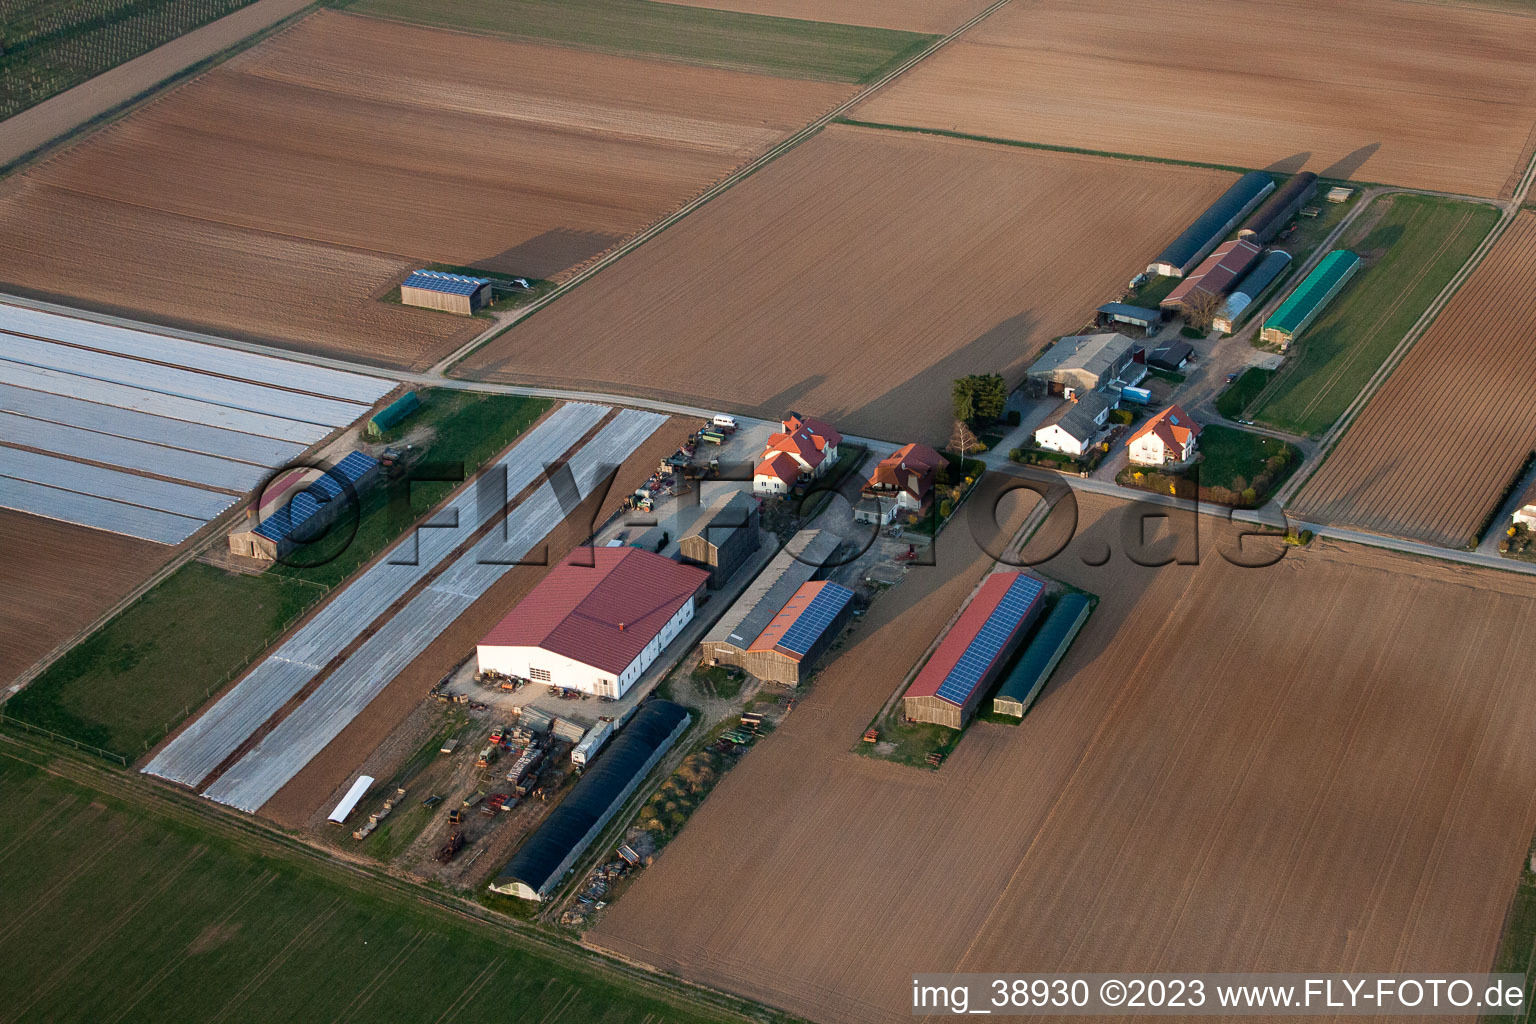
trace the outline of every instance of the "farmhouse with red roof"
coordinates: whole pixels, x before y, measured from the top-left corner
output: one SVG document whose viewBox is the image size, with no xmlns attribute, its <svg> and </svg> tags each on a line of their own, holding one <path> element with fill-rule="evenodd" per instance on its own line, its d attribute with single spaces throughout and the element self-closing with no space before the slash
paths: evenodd
<svg viewBox="0 0 1536 1024">
<path fill-rule="evenodd" d="M 480 641 L 477 650 L 479 668 L 613 698 L 622 697 L 693 617 L 697 598 L 709 579 L 709 572 L 642 549 L 630 547 L 579 547 L 570 553 Z"/>
<path fill-rule="evenodd" d="M 1127 441 L 1130 463 L 1145 466 L 1181 466 L 1189 463 L 1196 455 L 1200 426 L 1179 406 L 1173 405 L 1154 416 L 1133 433 Z"/>
<path fill-rule="evenodd" d="M 837 447 L 842 441 L 842 435 L 827 423 L 791 412 L 781 423 L 781 430 L 770 436 L 754 472 L 754 492 L 766 495 L 787 495 L 797 487 L 820 477 L 837 463 Z"/>
<path fill-rule="evenodd" d="M 945 463 L 939 453 L 926 445 L 911 443 L 899 449 L 878 463 L 862 491 L 863 500 L 855 510 L 854 517 L 858 521 L 888 523 L 900 512 L 920 513 L 931 504 L 939 470 Z"/>
</svg>

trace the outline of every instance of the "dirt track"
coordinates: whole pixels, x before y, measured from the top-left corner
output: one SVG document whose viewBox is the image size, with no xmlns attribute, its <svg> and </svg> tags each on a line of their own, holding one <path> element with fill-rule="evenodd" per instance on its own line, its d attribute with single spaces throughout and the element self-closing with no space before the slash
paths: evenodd
<svg viewBox="0 0 1536 1024">
<path fill-rule="evenodd" d="M 1016 381 L 1047 341 L 1086 324 L 1098 304 L 1121 293 L 1127 280 L 1233 179 L 1223 172 L 1061 154 L 839 125 L 828 129 L 469 357 L 459 368 L 464 376 L 573 387 L 601 386 L 652 397 L 691 400 L 773 418 L 792 408 L 830 418 L 847 432 L 939 443 L 948 436 L 950 381 L 967 373 L 1003 371 Z"/>
<path fill-rule="evenodd" d="M 1514 12 L 1389 0 L 1344 0 L 1326 5 L 1298 0 L 1108 0 L 1090 4 L 1048 0 L 1008 5 L 925 64 L 854 110 L 853 117 L 1049 144 L 1247 167 L 1266 167 L 1487 196 L 1510 196 L 1536 142 L 1536 78 L 1531 75 L 1530 54 L 1536 51 L 1536 19 Z"/>
<path fill-rule="evenodd" d="M 367 706 L 340 734 L 261 809 L 261 814 L 289 827 L 304 827 L 323 806 L 335 806 L 358 766 L 386 739 L 426 697 L 433 685 L 472 651 L 481 637 L 547 573 L 547 566 L 515 566 Z M 549 564 L 553 564 L 588 537 L 594 523 L 601 523 L 620 507 L 624 498 L 645 481 L 660 459 L 673 452 L 695 421 L 674 418 L 662 426 L 626 461 L 608 492 L 591 497 L 547 537 Z M 402 760 L 413 751 L 401 753 Z"/>
<path fill-rule="evenodd" d="M 177 553 L 174 548 L 0 508 L 0 592 L 7 596 L 0 604 L 0 685 L 9 683 L 128 594 Z"/>
<path fill-rule="evenodd" d="M 418 369 L 477 334 L 487 323 L 378 302 L 411 268 L 430 262 L 557 279 L 675 208 L 852 93 L 850 86 L 795 81 L 489 39 L 322 11 L 37 166 L 0 190 L 0 283 L 36 294 L 67 297 L 149 319 L 272 339 L 298 348 Z"/>
<path fill-rule="evenodd" d="M 1468 546 L 1536 445 L 1536 394 L 1529 386 L 1529 345 L 1536 332 L 1536 213 L 1522 212 L 1364 409 L 1298 496 L 1292 510 L 1309 521 L 1346 525 L 1451 547 Z"/>
<path fill-rule="evenodd" d="M 1208 523 L 1203 565 L 1142 569 L 1124 560 L 1107 500 L 1082 496 L 1084 539 L 1045 569 L 1102 596 L 1101 604 L 1023 725 L 975 725 L 939 773 L 903 768 L 852 754 L 860 730 L 982 569 L 961 531 L 946 531 L 933 577 L 917 575 L 876 604 L 848 647 L 782 727 L 747 758 L 589 938 L 629 956 L 826 1021 L 906 1020 L 912 971 L 1487 970 L 1536 817 L 1536 752 L 1526 740 L 1536 723 L 1536 699 L 1521 691 L 1522 667 L 1536 654 L 1536 587 L 1522 581 L 1322 543 L 1269 569 L 1236 569 L 1213 555 Z M 1109 565 L 1093 570 L 1077 557 L 1101 540 L 1117 550 Z"/>
</svg>

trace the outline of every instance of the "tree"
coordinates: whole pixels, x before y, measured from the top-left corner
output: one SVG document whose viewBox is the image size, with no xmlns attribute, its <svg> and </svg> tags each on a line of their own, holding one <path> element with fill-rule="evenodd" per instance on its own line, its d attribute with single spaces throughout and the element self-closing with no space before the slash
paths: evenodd
<svg viewBox="0 0 1536 1024">
<path fill-rule="evenodd" d="M 994 421 L 1003 418 L 1008 396 L 1008 388 L 1003 377 L 996 373 L 973 376 L 973 401 L 976 417 L 981 420 Z"/>
<path fill-rule="evenodd" d="M 949 444 L 950 450 L 955 452 L 964 460 L 970 454 L 978 450 L 981 446 L 979 441 L 964 420 L 956 418 Z"/>
<path fill-rule="evenodd" d="M 1190 325 L 1203 331 L 1209 330 L 1216 314 L 1220 312 L 1224 300 L 1222 296 L 1195 286 L 1182 301 L 1182 310 L 1187 321 Z"/>
<path fill-rule="evenodd" d="M 973 420 L 976 415 L 974 377 L 962 377 L 954 381 L 952 389 L 952 399 L 955 418 L 959 421 L 967 423 Z"/>
</svg>

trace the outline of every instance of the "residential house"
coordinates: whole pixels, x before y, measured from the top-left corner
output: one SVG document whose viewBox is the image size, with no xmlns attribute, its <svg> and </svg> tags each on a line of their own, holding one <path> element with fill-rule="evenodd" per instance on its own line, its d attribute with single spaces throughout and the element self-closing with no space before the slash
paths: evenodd
<svg viewBox="0 0 1536 1024">
<path fill-rule="evenodd" d="M 781 430 L 770 435 L 754 472 L 754 492 L 767 495 L 782 495 L 790 493 L 797 487 L 819 478 L 836 464 L 842 435 L 826 423 L 791 412 L 787 419 L 781 420 Z"/>
<path fill-rule="evenodd" d="M 1149 420 L 1130 436 L 1127 442 L 1130 463 L 1143 466 L 1185 466 L 1196 456 L 1200 427 L 1180 406 L 1174 405 L 1165 409 Z"/>
<path fill-rule="evenodd" d="M 1079 457 L 1090 449 L 1106 423 L 1109 412 L 1117 403 L 1109 396 L 1097 390 L 1079 394 L 1078 400 L 1063 402 L 1044 419 L 1034 432 L 1035 443 L 1043 448 Z"/>
<path fill-rule="evenodd" d="M 921 513 L 931 504 L 939 470 L 946 462 L 932 447 L 914 443 L 903 447 L 878 463 L 862 491 L 863 500 L 855 507 L 854 518 L 860 522 L 890 523 L 898 513 Z"/>
<path fill-rule="evenodd" d="M 1512 520 L 1514 524 L 1523 526 L 1529 529 L 1536 530 L 1536 483 L 1526 490 L 1518 506 L 1512 514 Z"/>
</svg>

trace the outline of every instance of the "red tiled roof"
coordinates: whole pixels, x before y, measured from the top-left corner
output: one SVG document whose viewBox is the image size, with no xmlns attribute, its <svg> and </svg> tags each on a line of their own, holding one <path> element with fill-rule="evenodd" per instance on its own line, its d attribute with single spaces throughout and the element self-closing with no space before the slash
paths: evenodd
<svg viewBox="0 0 1536 1024">
<path fill-rule="evenodd" d="M 836 429 L 826 422 L 817 419 L 804 417 L 792 412 L 789 417 L 781 421 L 781 430 L 786 433 L 792 433 L 802 427 L 809 429 L 814 434 L 825 439 L 827 444 L 834 447 L 842 443 L 843 437 Z"/>
<path fill-rule="evenodd" d="M 877 488 L 905 489 L 915 497 L 921 499 L 931 490 L 938 467 L 943 464 L 942 458 L 933 448 L 912 442 L 878 463 L 869 480 L 869 487 Z"/>
<path fill-rule="evenodd" d="M 637 657 L 685 602 L 707 583 L 708 572 L 636 547 L 580 547 L 570 553 L 480 641 L 482 646 L 536 646 L 608 672 L 619 674 Z"/>
<path fill-rule="evenodd" d="M 779 453 L 757 465 L 753 475 L 775 476 L 789 486 L 793 486 L 798 480 L 802 472 L 801 467 L 791 455 Z"/>
<path fill-rule="evenodd" d="M 1025 573 L 1019 572 L 1000 572 L 989 575 L 903 695 L 907 697 L 936 696 L 939 689 L 1015 581 Z M 986 677 L 984 672 L 977 682 Z"/>
<path fill-rule="evenodd" d="M 1150 419 L 1129 437 L 1126 442 L 1127 447 L 1145 434 L 1155 432 L 1167 447 L 1181 450 L 1191 437 L 1200 434 L 1200 425 L 1191 418 L 1176 404 L 1165 409 Z"/>
</svg>

